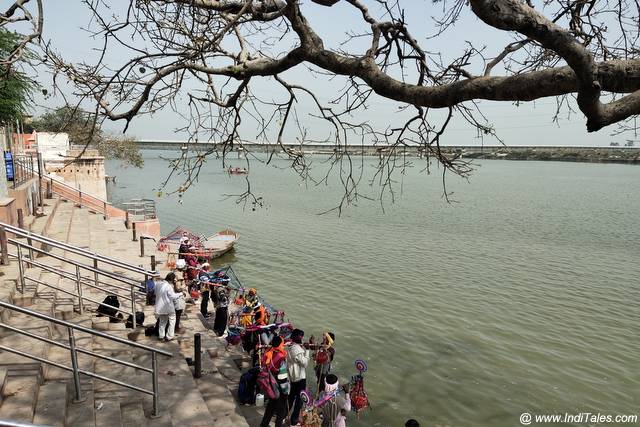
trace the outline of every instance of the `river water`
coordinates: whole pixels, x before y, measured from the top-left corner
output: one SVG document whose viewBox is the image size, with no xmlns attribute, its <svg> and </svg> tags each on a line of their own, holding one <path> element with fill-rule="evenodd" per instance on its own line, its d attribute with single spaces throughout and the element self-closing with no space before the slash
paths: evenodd
<svg viewBox="0 0 640 427">
<path fill-rule="evenodd" d="M 245 187 L 244 177 L 224 174 L 220 162 L 212 159 L 202 171 L 198 184 L 185 194 L 181 205 L 174 196 L 156 199 L 163 233 L 180 224 L 207 236 L 228 226 L 241 234 L 235 250 L 220 260 L 233 266 L 244 284 L 255 288 L 274 305 L 285 310 L 292 321 L 309 334 L 335 330 L 337 354 L 333 370 L 344 379 L 355 373 L 352 362 L 360 357 L 367 361 L 366 385 L 373 408 L 349 424 L 368 426 L 402 426 L 407 418 L 414 417 L 424 426 L 517 426 L 520 414 L 573 413 L 640 414 L 640 166 L 543 162 L 481 161 L 470 182 L 452 178 L 447 183 L 457 202 L 449 204 L 442 197 L 441 176 L 421 174 L 418 167 L 397 178 L 403 187 L 394 203 L 383 206 L 363 199 L 341 215 L 317 215 L 340 202 L 339 185 L 305 186 L 281 163 L 269 166 L 253 162 L 250 176 L 252 189 L 266 200 L 263 208 L 242 207 L 223 195 L 241 193 Z M 167 162 L 158 157 L 174 154 L 147 150 L 144 169 L 122 168 L 115 162 L 108 163 L 108 173 L 117 176 L 117 185 L 109 190 L 114 202 L 136 197 L 156 197 L 155 192 L 167 175 Z M 364 161 L 367 173 L 371 172 L 374 159 Z"/>
</svg>

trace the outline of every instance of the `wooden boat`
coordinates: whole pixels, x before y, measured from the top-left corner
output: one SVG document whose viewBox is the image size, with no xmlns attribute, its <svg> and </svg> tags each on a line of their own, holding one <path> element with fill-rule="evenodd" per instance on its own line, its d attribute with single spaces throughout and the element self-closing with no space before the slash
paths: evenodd
<svg viewBox="0 0 640 427">
<path fill-rule="evenodd" d="M 216 258 L 221 256 L 232 249 L 239 238 L 238 234 L 230 229 L 225 229 L 207 238 L 203 243 L 203 248 L 204 250 L 210 258 Z"/>
<path fill-rule="evenodd" d="M 228 169 L 228 173 L 231 174 L 247 174 L 250 172 L 245 168 L 233 167 L 229 167 Z"/>
<path fill-rule="evenodd" d="M 178 227 L 166 236 L 160 239 L 157 246 L 158 250 L 168 253 L 167 264 L 167 268 L 174 268 L 179 257 L 178 253 L 180 245 L 184 238 L 188 238 L 191 245 L 194 246 L 193 253 L 200 258 L 209 259 L 217 258 L 221 256 L 232 249 L 239 238 L 237 233 L 229 229 L 223 230 L 208 238 L 203 236 L 199 236 L 182 227 Z"/>
</svg>

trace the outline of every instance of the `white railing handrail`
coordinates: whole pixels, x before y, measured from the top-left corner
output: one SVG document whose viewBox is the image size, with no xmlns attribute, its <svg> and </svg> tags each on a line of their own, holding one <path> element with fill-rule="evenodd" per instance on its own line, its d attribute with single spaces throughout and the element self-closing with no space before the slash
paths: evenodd
<svg viewBox="0 0 640 427">
<path fill-rule="evenodd" d="M 100 261 L 100 262 L 147 276 L 151 276 L 153 272 L 142 267 L 136 266 L 108 257 L 71 245 L 67 243 L 55 240 L 45 236 L 36 234 L 14 226 L 1 222 L 0 223 L 0 227 L 17 236 L 28 238 L 38 242 L 83 256 Z"/>
</svg>

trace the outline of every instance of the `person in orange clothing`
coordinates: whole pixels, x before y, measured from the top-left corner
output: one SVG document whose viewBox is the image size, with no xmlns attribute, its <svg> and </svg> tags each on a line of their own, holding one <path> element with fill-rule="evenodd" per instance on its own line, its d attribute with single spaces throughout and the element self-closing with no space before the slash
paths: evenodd
<svg viewBox="0 0 640 427">
<path fill-rule="evenodd" d="M 254 325 L 259 326 L 266 326 L 266 310 L 265 308 L 260 301 L 256 301 L 256 302 L 253 309 L 254 315 Z"/>
<path fill-rule="evenodd" d="M 270 344 L 272 336 L 266 328 L 264 329 L 258 329 L 253 332 L 259 336 L 259 340 L 252 356 L 252 366 L 256 365 L 260 356 L 261 348 Z M 253 321 L 252 326 L 262 327 L 267 325 L 267 316 L 266 309 L 258 298 L 253 305 Z"/>
<path fill-rule="evenodd" d="M 289 382 L 286 362 L 287 352 L 284 347 L 284 340 L 279 336 L 275 336 L 271 342 L 271 346 L 262 357 L 261 362 L 262 367 L 270 370 L 272 375 L 275 377 L 279 387 L 280 393 L 278 398 L 268 402 L 260 427 L 268 427 L 272 417 L 276 415 L 275 427 L 282 427 L 288 412 L 288 407 Z"/>
<path fill-rule="evenodd" d="M 257 300 L 254 306 L 254 325 L 260 327 L 267 326 L 267 313 L 265 308 L 263 304 L 258 300 Z M 272 335 L 267 328 L 262 330 L 263 331 L 259 331 L 261 344 L 264 345 L 268 345 L 271 341 Z"/>
</svg>

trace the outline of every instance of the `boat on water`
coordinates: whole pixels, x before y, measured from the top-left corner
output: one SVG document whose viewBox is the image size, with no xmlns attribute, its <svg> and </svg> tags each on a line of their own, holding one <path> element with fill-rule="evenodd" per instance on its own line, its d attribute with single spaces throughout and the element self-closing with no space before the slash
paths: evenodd
<svg viewBox="0 0 640 427">
<path fill-rule="evenodd" d="M 209 237 L 199 236 L 182 227 L 178 227 L 170 233 L 159 240 L 157 246 L 158 250 L 164 252 L 168 253 L 168 264 L 175 264 L 176 260 L 179 256 L 180 246 L 188 238 L 189 245 L 193 246 L 193 253 L 200 258 L 211 259 L 217 258 L 232 250 L 239 237 L 238 233 L 228 229 L 223 230 Z"/>
<path fill-rule="evenodd" d="M 203 245 L 204 249 L 210 254 L 209 258 L 216 258 L 221 256 L 232 249 L 239 238 L 237 233 L 229 229 L 225 229 L 205 239 Z"/>
<path fill-rule="evenodd" d="M 249 173 L 248 169 L 244 168 L 236 167 L 229 167 L 227 170 L 229 174 L 247 174 Z"/>
</svg>

